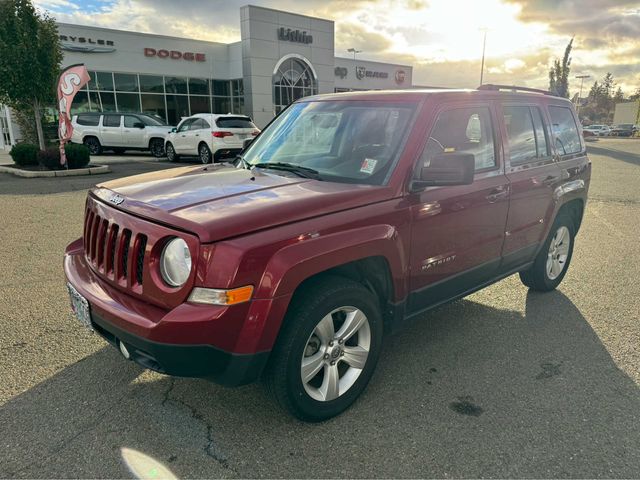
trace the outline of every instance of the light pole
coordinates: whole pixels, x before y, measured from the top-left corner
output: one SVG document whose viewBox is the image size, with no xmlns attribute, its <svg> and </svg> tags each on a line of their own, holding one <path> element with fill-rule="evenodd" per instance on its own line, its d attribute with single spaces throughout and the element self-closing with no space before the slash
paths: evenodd
<svg viewBox="0 0 640 480">
<path fill-rule="evenodd" d="M 483 39 L 482 60 L 481 64 L 480 85 L 484 84 L 483 83 L 483 78 L 484 66 L 485 58 L 486 40 L 488 28 L 483 28 L 479 29 L 484 32 Z"/>
<path fill-rule="evenodd" d="M 363 52 L 362 50 L 358 50 L 354 48 L 350 48 L 346 50 L 349 51 L 347 52 L 353 53 L 353 58 L 355 61 L 356 55 L 357 53 L 361 53 Z"/>
<path fill-rule="evenodd" d="M 586 79 L 590 78 L 590 75 L 577 75 L 574 77 L 581 80 L 580 87 L 580 89 L 577 101 L 576 109 L 578 114 L 580 108 L 580 103 L 582 92 L 584 79 Z"/>
</svg>

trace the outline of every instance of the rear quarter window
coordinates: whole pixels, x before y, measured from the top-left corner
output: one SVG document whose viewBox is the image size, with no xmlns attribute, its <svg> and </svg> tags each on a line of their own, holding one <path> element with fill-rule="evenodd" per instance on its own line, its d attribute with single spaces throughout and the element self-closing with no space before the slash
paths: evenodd
<svg viewBox="0 0 640 480">
<path fill-rule="evenodd" d="M 100 117 L 97 115 L 78 115 L 76 122 L 78 125 L 89 126 L 98 126 Z"/>
<path fill-rule="evenodd" d="M 570 108 L 555 106 L 548 106 L 552 124 L 552 130 L 556 147 L 560 155 L 564 155 L 581 152 L 582 150 L 582 145 L 577 125 Z"/>
<path fill-rule="evenodd" d="M 247 117 L 221 117 L 216 120 L 217 127 L 222 128 L 256 128 L 252 121 Z"/>
</svg>

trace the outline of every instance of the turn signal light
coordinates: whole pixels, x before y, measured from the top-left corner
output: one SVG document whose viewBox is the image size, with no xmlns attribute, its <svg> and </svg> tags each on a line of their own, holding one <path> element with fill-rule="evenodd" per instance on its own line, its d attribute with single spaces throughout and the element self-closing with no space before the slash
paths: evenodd
<svg viewBox="0 0 640 480">
<path fill-rule="evenodd" d="M 253 136 L 257 136 L 260 132 L 259 130 L 255 130 L 251 132 L 252 137 Z"/>
<path fill-rule="evenodd" d="M 214 289 L 199 287 L 194 287 L 188 300 L 189 302 L 196 303 L 219 305 L 232 305 L 246 302 L 251 299 L 253 291 L 253 287 L 251 285 L 228 290 L 222 289 Z"/>
<path fill-rule="evenodd" d="M 212 131 L 212 136 L 218 138 L 222 138 L 231 136 L 235 135 L 231 132 L 225 131 Z"/>
</svg>

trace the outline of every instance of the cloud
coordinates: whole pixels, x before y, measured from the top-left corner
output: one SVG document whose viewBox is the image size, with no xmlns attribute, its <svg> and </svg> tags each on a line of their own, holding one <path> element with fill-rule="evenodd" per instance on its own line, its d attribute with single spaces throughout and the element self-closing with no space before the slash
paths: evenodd
<svg viewBox="0 0 640 480">
<path fill-rule="evenodd" d="M 336 50 L 341 51 L 351 47 L 361 50 L 363 50 L 370 54 L 388 50 L 394 44 L 389 37 L 379 33 L 367 30 L 365 27 L 355 23 L 341 23 L 336 26 L 335 38 Z"/>
</svg>

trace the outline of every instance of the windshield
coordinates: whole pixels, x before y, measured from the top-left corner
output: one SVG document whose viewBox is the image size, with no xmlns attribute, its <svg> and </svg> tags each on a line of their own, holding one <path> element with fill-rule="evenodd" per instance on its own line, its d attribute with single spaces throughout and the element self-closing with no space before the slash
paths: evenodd
<svg viewBox="0 0 640 480">
<path fill-rule="evenodd" d="M 364 101 L 346 101 L 322 101 L 297 103 L 285 110 L 249 147 L 243 156 L 246 163 L 268 167 L 269 163 L 289 164 L 315 170 L 321 180 L 382 185 L 386 181 L 400 152 L 414 108 L 414 104 Z"/>
<path fill-rule="evenodd" d="M 166 126 L 167 124 L 162 118 L 154 116 L 147 114 L 143 114 L 145 115 L 139 115 L 139 118 L 144 122 L 146 126 Z"/>
</svg>

